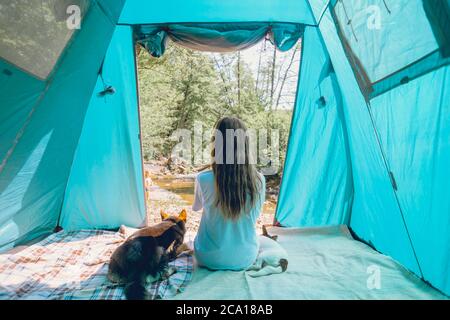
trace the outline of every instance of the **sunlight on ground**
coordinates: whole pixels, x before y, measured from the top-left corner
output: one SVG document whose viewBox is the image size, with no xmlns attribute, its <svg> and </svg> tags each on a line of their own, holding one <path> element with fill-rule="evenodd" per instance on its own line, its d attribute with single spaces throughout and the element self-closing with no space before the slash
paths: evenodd
<svg viewBox="0 0 450 320">
<path fill-rule="evenodd" d="M 192 205 L 194 198 L 194 180 L 192 175 L 178 176 L 159 175 L 155 170 L 151 170 L 151 178 L 153 183 L 149 188 L 149 200 L 147 203 L 147 211 L 150 225 L 157 223 L 161 220 L 160 215 L 160 210 L 173 214 L 178 214 L 182 209 L 186 209 L 188 214 L 187 225 L 187 229 L 188 233 L 191 237 L 195 236 L 199 226 L 201 217 L 201 212 L 196 212 L 192 211 Z M 263 225 L 272 224 L 276 205 L 273 201 L 266 201 L 261 215 L 257 223 L 257 228 L 259 234 Z"/>
</svg>

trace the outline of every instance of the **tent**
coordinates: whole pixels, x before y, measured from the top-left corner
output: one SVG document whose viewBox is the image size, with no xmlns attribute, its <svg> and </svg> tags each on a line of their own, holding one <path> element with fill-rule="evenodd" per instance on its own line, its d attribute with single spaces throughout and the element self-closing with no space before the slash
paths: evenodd
<svg viewBox="0 0 450 320">
<path fill-rule="evenodd" d="M 192 0 L 149 1 L 139 0 L 25 0 L 1 3 L 0 12 L 0 246 L 2 251 L 49 234 L 61 227 L 67 230 L 94 229 L 113 229 L 123 224 L 137 227 L 145 223 L 146 213 L 144 198 L 134 43 L 139 42 L 154 55 L 162 55 L 167 36 L 180 44 L 202 49 L 232 50 L 247 47 L 268 33 L 280 50 L 301 36 L 303 46 L 298 88 L 276 218 L 278 224 L 288 227 L 347 225 L 355 237 L 394 259 L 442 292 L 450 295 L 450 121 L 450 0 L 368 0 L 230 0 L 226 1 Z M 82 25 L 69 27 L 68 15 L 75 20 L 78 13 Z M 68 6 L 75 3 L 70 12 Z"/>
</svg>

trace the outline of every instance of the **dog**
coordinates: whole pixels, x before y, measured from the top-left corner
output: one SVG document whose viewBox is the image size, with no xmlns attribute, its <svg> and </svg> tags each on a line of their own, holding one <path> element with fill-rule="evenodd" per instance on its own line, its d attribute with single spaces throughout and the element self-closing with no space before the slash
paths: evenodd
<svg viewBox="0 0 450 320">
<path fill-rule="evenodd" d="M 148 281 L 152 282 L 161 279 L 166 279 L 177 271 L 168 268 L 168 263 L 176 258 L 179 248 L 183 243 L 186 230 L 185 225 L 187 217 L 186 210 L 182 210 L 177 216 L 171 216 L 161 211 L 162 222 L 158 224 L 140 229 L 127 238 L 125 242 L 114 251 L 110 259 L 108 274 L 108 279 L 112 282 L 125 286 L 125 295 L 128 300 L 145 300 L 149 298 L 145 287 Z"/>
<path fill-rule="evenodd" d="M 256 261 L 246 271 L 247 275 L 251 277 L 255 277 L 266 276 L 273 274 L 278 274 L 286 271 L 288 266 L 288 255 L 285 249 L 277 242 L 278 236 L 269 234 L 265 225 L 262 225 L 262 234 L 259 238 L 259 243 L 260 245 L 258 255 Z"/>
</svg>

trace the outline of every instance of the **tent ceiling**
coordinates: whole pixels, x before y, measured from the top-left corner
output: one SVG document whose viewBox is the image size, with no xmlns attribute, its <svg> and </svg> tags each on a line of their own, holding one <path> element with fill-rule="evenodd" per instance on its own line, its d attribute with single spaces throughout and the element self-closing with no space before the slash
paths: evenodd
<svg viewBox="0 0 450 320">
<path fill-rule="evenodd" d="M 127 0 L 119 21 L 122 24 L 139 24 L 168 23 L 175 22 L 179 23 L 188 22 L 258 22 L 265 21 L 288 22 L 308 24 L 316 24 L 307 0 L 250 0 L 246 1 L 238 0 L 217 1 L 205 0 L 188 1 L 182 0 L 154 1 Z"/>
</svg>

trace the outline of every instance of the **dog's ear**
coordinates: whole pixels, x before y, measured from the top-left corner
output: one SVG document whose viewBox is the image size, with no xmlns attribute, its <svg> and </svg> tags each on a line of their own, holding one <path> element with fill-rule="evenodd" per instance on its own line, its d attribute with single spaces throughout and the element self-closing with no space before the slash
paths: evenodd
<svg viewBox="0 0 450 320">
<path fill-rule="evenodd" d="M 187 213 L 185 209 L 184 209 L 179 213 L 178 218 L 183 221 L 186 222 L 187 218 Z"/>
<path fill-rule="evenodd" d="M 262 235 L 265 236 L 269 236 L 268 231 L 267 233 L 267 229 L 265 225 L 263 225 L 262 228 Z"/>
<path fill-rule="evenodd" d="M 161 219 L 164 220 L 170 217 L 169 216 L 169 215 L 162 210 L 160 210 Z"/>
</svg>

